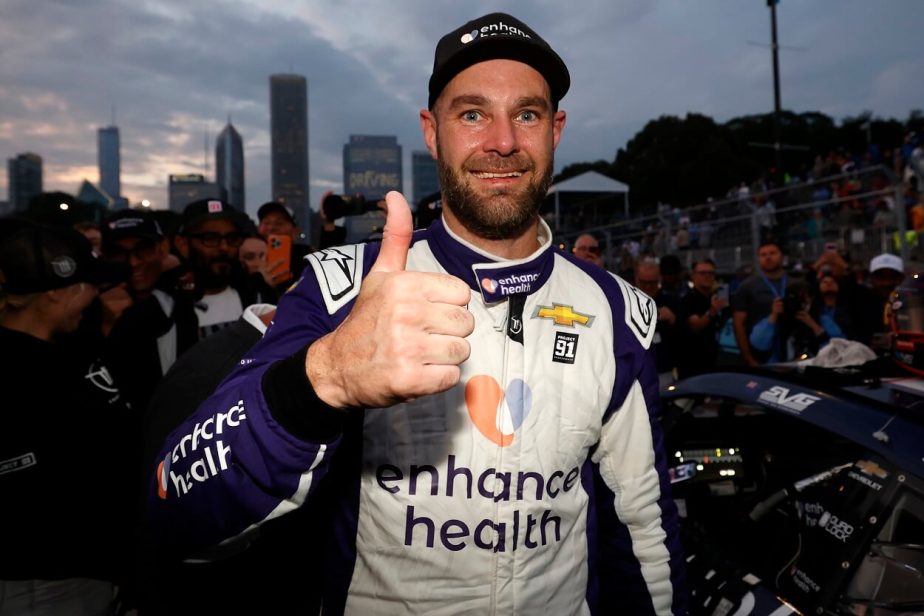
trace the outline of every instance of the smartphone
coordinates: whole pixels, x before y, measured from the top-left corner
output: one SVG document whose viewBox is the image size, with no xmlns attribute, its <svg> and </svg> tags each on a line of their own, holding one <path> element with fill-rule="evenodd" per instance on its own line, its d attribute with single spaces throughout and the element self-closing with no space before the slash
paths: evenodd
<svg viewBox="0 0 924 616">
<path fill-rule="evenodd" d="M 291 236 L 270 234 L 267 238 L 267 264 L 271 265 L 279 263 L 270 271 L 275 281 L 284 282 L 291 277 L 291 254 L 292 240 Z"/>
<path fill-rule="evenodd" d="M 729 289 L 727 284 L 721 284 L 716 291 L 716 295 L 717 295 L 721 298 L 725 299 L 729 299 Z"/>
</svg>

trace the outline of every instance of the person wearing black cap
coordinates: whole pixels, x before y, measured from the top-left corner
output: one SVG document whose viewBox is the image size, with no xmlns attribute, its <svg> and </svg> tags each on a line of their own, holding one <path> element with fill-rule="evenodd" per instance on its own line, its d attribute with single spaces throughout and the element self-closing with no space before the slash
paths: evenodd
<svg viewBox="0 0 924 616">
<path fill-rule="evenodd" d="M 97 286 L 118 280 L 118 271 L 94 257 L 89 241 L 76 230 L 44 228 L 25 224 L 1 234 L 0 249 L 0 388 L 4 395 L 0 418 L 0 489 L 4 503 L 0 510 L 0 614 L 71 614 L 79 616 L 105 614 L 114 602 L 115 583 L 125 574 L 129 560 L 126 552 L 136 499 L 137 435 L 131 433 L 131 412 L 106 366 L 89 350 L 59 343 L 61 337 L 77 330 L 84 310 L 97 294 Z"/>
<path fill-rule="evenodd" d="M 190 299 L 177 291 L 172 269 L 178 264 L 176 257 L 170 254 L 167 240 L 151 212 L 130 209 L 113 213 L 104 221 L 102 238 L 103 258 L 130 267 L 127 289 L 113 289 L 100 295 L 104 315 L 119 313 L 102 343 L 103 351 L 125 393 L 138 413 L 143 410 L 154 388 L 176 359 L 198 340 L 198 321 Z"/>
<path fill-rule="evenodd" d="M 291 244 L 289 266 L 289 270 L 281 272 L 273 284 L 278 292 L 283 292 L 291 285 L 292 281 L 300 277 L 305 266 L 304 257 L 312 251 L 308 245 L 298 243 L 300 235 L 299 227 L 293 212 L 288 206 L 276 201 L 270 201 L 263 204 L 258 210 L 258 233 L 269 242 L 273 241 L 272 236 L 276 235 L 290 238 Z"/>
<path fill-rule="evenodd" d="M 534 30 L 511 15 L 493 12 L 453 29 L 437 45 L 427 107 L 419 113 L 424 140 L 439 169 L 442 213 L 427 229 L 414 232 L 410 207 L 399 192 L 387 193 L 383 240 L 311 253 L 303 277 L 280 301 L 271 327 L 207 401 L 163 443 L 149 485 L 147 511 L 160 548 L 178 557 L 203 556 L 241 541 L 296 509 L 313 514 L 315 541 L 292 548 L 304 558 L 304 589 L 321 593 L 319 612 L 334 614 L 495 614 L 684 613 L 683 560 L 658 411 L 658 379 L 652 350 L 654 302 L 623 280 L 558 248 L 539 212 L 553 175 L 553 156 L 566 122 L 559 104 L 571 82 L 563 60 Z"/>
<path fill-rule="evenodd" d="M 247 305 L 259 303 L 275 303 L 277 296 L 274 290 L 266 286 L 259 275 L 250 276 L 243 272 L 239 260 L 239 249 L 253 223 L 248 217 L 225 202 L 217 199 L 204 199 L 189 204 L 184 210 L 180 229 L 174 241 L 177 250 L 194 275 L 196 287 L 196 313 L 198 318 L 200 338 L 236 322 Z"/>
</svg>

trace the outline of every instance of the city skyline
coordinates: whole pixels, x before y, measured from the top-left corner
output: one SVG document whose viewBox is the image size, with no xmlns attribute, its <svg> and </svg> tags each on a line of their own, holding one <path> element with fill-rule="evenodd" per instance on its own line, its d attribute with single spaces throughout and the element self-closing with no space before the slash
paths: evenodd
<svg viewBox="0 0 924 616">
<path fill-rule="evenodd" d="M 249 213 L 271 198 L 270 114 L 266 86 L 268 75 L 285 72 L 304 75 L 311 85 L 308 97 L 309 205 L 314 209 L 323 191 L 343 191 L 341 146 L 350 134 L 395 134 L 404 148 L 404 186 L 410 186 L 410 152 L 423 149 L 417 112 L 424 105 L 435 43 L 441 34 L 490 9 L 481 7 L 424 5 L 413 0 L 324 6 L 324 11 L 306 2 L 251 0 L 191 3 L 161 0 L 138 4 L 122 0 L 90 0 L 77 4 L 5 0 L 0 39 L 0 158 L 33 151 L 45 159 L 45 190 L 75 191 L 83 179 L 95 180 L 98 171 L 93 142 L 97 128 L 109 124 L 112 106 L 119 107 L 122 193 L 136 203 L 144 197 L 165 208 L 169 174 L 204 173 L 202 134 L 216 135 L 229 113 L 246 145 L 246 200 Z M 722 123 L 734 117 L 773 111 L 769 12 L 765 0 L 707 0 L 695 3 L 668 3 L 640 0 L 612 3 L 592 0 L 566 15 L 557 4 L 515 0 L 503 8 L 527 22 L 559 51 L 571 70 L 573 87 L 562 103 L 569 119 L 556 157 L 555 172 L 572 163 L 609 159 L 649 122 L 663 115 L 705 114 Z M 787 1 L 777 4 L 782 107 L 796 112 L 819 111 L 838 121 L 870 110 L 876 117 L 906 120 L 910 111 L 924 107 L 924 63 L 916 44 L 924 6 L 919 0 L 818 2 Z M 0 196 L 7 195 L 8 177 L 0 173 Z"/>
</svg>

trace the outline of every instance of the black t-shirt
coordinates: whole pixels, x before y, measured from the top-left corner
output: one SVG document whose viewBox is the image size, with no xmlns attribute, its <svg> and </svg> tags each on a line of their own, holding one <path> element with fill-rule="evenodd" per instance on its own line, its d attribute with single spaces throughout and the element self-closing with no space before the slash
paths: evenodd
<svg viewBox="0 0 924 616">
<path fill-rule="evenodd" d="M 104 364 L 78 350 L 47 342 L 20 332 L 0 327 L 0 391 L 4 392 L 0 421 L 0 491 L 4 503 L 0 511 L 0 579 L 52 579 L 86 577 L 119 581 L 129 568 L 127 551 L 133 519 L 140 439 L 136 421 Z"/>
<path fill-rule="evenodd" d="M 680 300 L 678 311 L 678 369 L 682 378 L 706 372 L 715 366 L 718 350 L 717 335 L 718 327 L 724 319 L 729 317 L 726 310 L 711 318 L 704 329 L 696 333 L 689 327 L 688 318 L 693 315 L 700 316 L 706 313 L 711 307 L 711 298 L 694 289 Z"/>
</svg>

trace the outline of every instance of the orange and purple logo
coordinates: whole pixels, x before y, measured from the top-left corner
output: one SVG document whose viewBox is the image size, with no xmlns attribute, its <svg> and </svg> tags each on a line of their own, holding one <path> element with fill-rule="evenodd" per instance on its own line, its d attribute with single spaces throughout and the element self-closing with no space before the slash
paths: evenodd
<svg viewBox="0 0 924 616">
<path fill-rule="evenodd" d="M 469 380 L 465 389 L 465 401 L 471 421 L 483 436 L 499 446 L 506 447 L 513 443 L 517 430 L 522 426 L 531 409 L 532 391 L 523 379 L 513 379 L 504 391 L 493 377 L 486 375 L 476 375 Z"/>
</svg>

